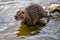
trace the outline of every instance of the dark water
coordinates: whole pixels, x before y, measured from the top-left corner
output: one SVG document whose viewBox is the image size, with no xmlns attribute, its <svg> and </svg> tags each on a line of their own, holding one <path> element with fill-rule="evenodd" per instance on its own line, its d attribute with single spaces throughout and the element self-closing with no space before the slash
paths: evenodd
<svg viewBox="0 0 60 40">
<path fill-rule="evenodd" d="M 37 0 L 39 1 L 35 0 L 0 0 L 0 40 L 60 40 L 60 17 L 58 17 L 55 19 L 50 19 L 50 21 L 46 24 L 42 24 L 40 23 L 34 26 L 29 26 L 23 23 L 20 22 L 22 21 L 16 21 L 14 18 L 14 17 L 16 13 L 20 8 L 24 8 L 25 7 L 32 3 L 35 3 L 43 5 L 49 5 L 53 3 L 60 3 L 60 1 L 58 0 Z M 55 16 L 54 13 L 53 16 Z M 58 15 L 59 15 L 59 14 L 58 13 Z"/>
</svg>

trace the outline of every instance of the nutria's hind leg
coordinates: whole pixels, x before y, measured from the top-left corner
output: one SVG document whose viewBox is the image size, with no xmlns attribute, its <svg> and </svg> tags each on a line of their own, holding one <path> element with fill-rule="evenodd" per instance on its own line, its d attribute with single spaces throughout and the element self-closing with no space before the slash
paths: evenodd
<svg viewBox="0 0 60 40">
<path fill-rule="evenodd" d="M 48 17 L 47 19 L 41 20 L 39 20 L 40 23 L 45 24 L 49 22 L 50 20 Z"/>
</svg>

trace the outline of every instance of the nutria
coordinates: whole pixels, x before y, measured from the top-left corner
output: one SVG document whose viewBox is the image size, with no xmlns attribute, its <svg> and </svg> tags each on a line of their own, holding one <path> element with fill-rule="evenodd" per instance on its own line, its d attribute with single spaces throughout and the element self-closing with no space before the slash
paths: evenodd
<svg viewBox="0 0 60 40">
<path fill-rule="evenodd" d="M 48 18 L 50 15 L 47 15 L 49 14 L 45 11 L 43 9 L 40 5 L 36 4 L 32 4 L 30 5 L 24 9 L 22 9 L 18 10 L 16 15 L 15 16 L 16 21 L 17 20 L 21 19 L 29 25 L 33 25 L 37 23 L 37 21 L 38 23 L 40 19 L 46 17 Z"/>
</svg>

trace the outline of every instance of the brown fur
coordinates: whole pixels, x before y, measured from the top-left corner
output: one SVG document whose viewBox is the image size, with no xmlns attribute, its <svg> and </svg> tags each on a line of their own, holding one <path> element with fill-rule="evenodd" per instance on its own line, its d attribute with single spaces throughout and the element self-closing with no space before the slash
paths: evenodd
<svg viewBox="0 0 60 40">
<path fill-rule="evenodd" d="M 29 25 L 33 25 L 37 23 L 37 21 L 38 23 L 40 19 L 46 17 L 48 17 L 47 12 L 43 10 L 43 9 L 40 5 L 36 4 L 31 4 L 33 5 L 30 5 L 24 9 L 20 9 L 15 16 L 15 18 L 16 20 L 21 19 Z"/>
</svg>

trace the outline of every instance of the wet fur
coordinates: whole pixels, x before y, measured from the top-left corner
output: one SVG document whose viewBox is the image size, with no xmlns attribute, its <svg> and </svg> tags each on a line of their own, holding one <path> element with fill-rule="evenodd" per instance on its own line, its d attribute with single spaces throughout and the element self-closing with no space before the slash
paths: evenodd
<svg viewBox="0 0 60 40">
<path fill-rule="evenodd" d="M 27 23 L 28 25 L 33 25 L 40 21 L 39 21 L 41 18 L 48 17 L 47 12 L 43 10 L 43 8 L 41 6 L 37 4 L 33 4 L 28 6 L 29 6 L 22 10 L 19 10 L 16 15 L 17 18 L 14 19 L 17 19 L 18 18 L 18 14 L 20 17 L 22 16 L 22 20 Z M 24 13 L 24 14 L 23 13 Z M 22 14 L 23 14 L 23 15 Z M 19 18 L 20 19 L 20 18 Z"/>
</svg>

